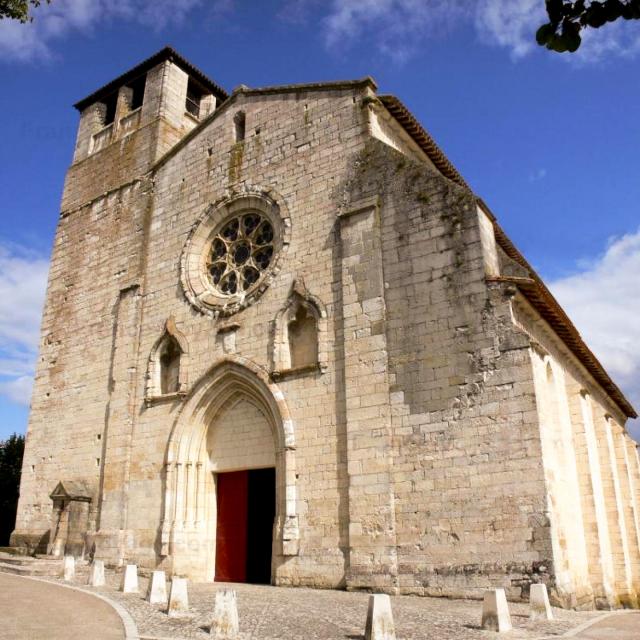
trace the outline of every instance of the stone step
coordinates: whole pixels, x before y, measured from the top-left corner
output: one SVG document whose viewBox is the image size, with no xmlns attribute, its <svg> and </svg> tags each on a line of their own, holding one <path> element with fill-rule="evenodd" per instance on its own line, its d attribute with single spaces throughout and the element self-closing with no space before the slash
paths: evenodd
<svg viewBox="0 0 640 640">
<path fill-rule="evenodd" d="M 26 576 L 59 576 L 61 573 L 61 566 L 58 562 L 54 565 L 50 563 L 42 564 L 23 565 L 7 563 L 0 561 L 0 572 Z"/>
<path fill-rule="evenodd" d="M 17 555 L 23 555 L 21 556 L 29 555 L 26 549 L 15 547 L 0 546 L 0 555 L 4 554 Z"/>
<path fill-rule="evenodd" d="M 0 553 L 0 563 L 22 566 L 33 566 L 37 564 L 44 565 L 50 565 L 61 566 L 62 562 L 62 558 L 53 558 L 49 556 L 43 556 L 36 558 L 29 556 L 12 555 L 10 554 Z"/>
</svg>

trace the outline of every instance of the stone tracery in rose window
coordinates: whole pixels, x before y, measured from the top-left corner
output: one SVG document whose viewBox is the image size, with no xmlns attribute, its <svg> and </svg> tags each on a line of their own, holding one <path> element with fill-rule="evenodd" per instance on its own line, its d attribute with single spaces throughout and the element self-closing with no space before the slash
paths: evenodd
<svg viewBox="0 0 640 640">
<path fill-rule="evenodd" d="M 213 239 L 207 263 L 207 269 L 211 284 L 222 295 L 232 296 L 249 291 L 262 277 L 270 265 L 274 256 L 274 230 L 271 222 L 257 211 L 250 211 L 237 216 L 227 221 Z"/>
</svg>

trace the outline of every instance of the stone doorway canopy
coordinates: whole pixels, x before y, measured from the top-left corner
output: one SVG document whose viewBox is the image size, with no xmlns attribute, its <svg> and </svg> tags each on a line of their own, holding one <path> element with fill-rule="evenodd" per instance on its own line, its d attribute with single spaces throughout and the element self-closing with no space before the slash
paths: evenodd
<svg viewBox="0 0 640 640">
<path fill-rule="evenodd" d="M 50 542 L 47 550 L 48 554 L 55 556 L 69 555 L 80 556 L 84 555 L 86 538 L 89 522 L 89 508 L 93 496 L 84 482 L 78 481 L 61 480 L 56 486 L 50 495 L 53 504 L 52 509 Z"/>
</svg>

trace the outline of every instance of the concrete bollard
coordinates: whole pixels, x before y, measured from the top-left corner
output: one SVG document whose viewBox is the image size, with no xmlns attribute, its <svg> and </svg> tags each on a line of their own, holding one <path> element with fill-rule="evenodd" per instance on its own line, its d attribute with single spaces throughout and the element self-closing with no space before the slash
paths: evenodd
<svg viewBox="0 0 640 640">
<path fill-rule="evenodd" d="M 123 575 L 121 590 L 124 593 L 138 593 L 138 583 L 137 566 L 129 564 L 130 565 L 126 565 Z"/>
<path fill-rule="evenodd" d="M 63 561 L 63 576 L 65 581 L 70 581 L 74 579 L 75 573 L 75 558 L 72 556 L 65 555 Z"/>
<path fill-rule="evenodd" d="M 373 594 L 369 598 L 367 617 L 365 631 L 365 640 L 396 640 L 395 631 L 389 595 L 383 594 Z"/>
<path fill-rule="evenodd" d="M 548 596 L 546 585 L 542 583 L 538 583 L 530 585 L 530 620 L 553 620 L 553 615 Z"/>
<path fill-rule="evenodd" d="M 187 586 L 187 578 L 172 577 L 170 595 L 167 613 L 171 617 L 178 617 L 187 614 L 189 610 Z"/>
<path fill-rule="evenodd" d="M 504 589 L 500 588 L 491 590 L 485 592 L 483 604 L 481 625 L 483 629 L 499 632 L 505 632 L 512 629 L 511 619 Z"/>
<path fill-rule="evenodd" d="M 97 587 L 104 586 L 105 584 L 104 562 L 100 560 L 94 560 L 90 568 L 88 583 L 90 586 Z"/>
<path fill-rule="evenodd" d="M 216 592 L 214 615 L 210 629 L 210 634 L 214 636 L 217 640 L 232 640 L 238 638 L 239 628 L 239 623 L 237 607 L 237 598 L 235 590 L 229 589 L 221 589 Z"/>
<path fill-rule="evenodd" d="M 161 604 L 166 605 L 168 601 L 167 599 L 166 580 L 165 571 L 153 571 L 151 579 L 149 583 L 149 588 L 147 596 L 147 599 L 150 604 Z"/>
</svg>

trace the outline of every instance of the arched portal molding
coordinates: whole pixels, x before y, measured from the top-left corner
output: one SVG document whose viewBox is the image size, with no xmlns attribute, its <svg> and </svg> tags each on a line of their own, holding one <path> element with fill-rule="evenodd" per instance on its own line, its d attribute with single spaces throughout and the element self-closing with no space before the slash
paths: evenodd
<svg viewBox="0 0 640 640">
<path fill-rule="evenodd" d="M 232 355 L 219 360 L 193 385 L 175 420 L 168 443 L 165 464 L 165 476 L 166 482 L 161 540 L 161 556 L 173 555 L 174 568 L 183 567 L 188 574 L 189 560 L 178 557 L 190 553 L 179 541 L 189 538 L 191 550 L 199 539 L 206 548 L 210 548 L 215 538 L 215 526 L 212 522 L 211 510 L 215 500 L 215 492 L 207 448 L 207 431 L 220 414 L 241 399 L 249 401 L 267 418 L 273 434 L 276 456 L 276 524 L 274 535 L 283 556 L 297 555 L 299 538 L 296 498 L 295 436 L 294 425 L 282 392 L 270 379 L 267 371 L 253 362 L 240 356 Z M 210 567 L 207 577 L 212 578 Z"/>
</svg>

